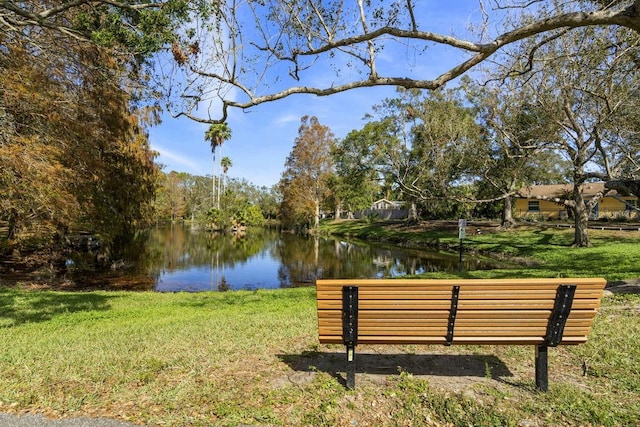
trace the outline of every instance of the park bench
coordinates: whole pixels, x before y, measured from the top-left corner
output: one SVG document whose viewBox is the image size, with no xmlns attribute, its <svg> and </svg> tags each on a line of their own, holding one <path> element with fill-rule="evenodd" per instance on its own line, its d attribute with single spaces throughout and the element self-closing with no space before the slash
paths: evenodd
<svg viewBox="0 0 640 427">
<path fill-rule="evenodd" d="M 344 344 L 346 348 L 346 388 L 355 389 L 355 347 L 359 344 L 409 344 L 530 345 L 536 347 L 535 364 L 536 387 L 543 392 L 548 390 L 548 347 L 585 343 L 600 302 L 606 282 L 603 278 L 555 278 L 551 279 L 391 279 L 316 280 L 317 296 L 319 341 L 324 344 Z"/>
</svg>

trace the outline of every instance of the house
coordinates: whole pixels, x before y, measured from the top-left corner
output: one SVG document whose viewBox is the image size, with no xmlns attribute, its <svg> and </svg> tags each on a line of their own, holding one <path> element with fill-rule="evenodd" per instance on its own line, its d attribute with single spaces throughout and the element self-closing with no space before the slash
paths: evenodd
<svg viewBox="0 0 640 427">
<path fill-rule="evenodd" d="M 523 197 L 517 199 L 515 205 L 515 215 L 521 217 L 533 217 L 547 219 L 565 219 L 570 215 L 567 209 L 563 204 L 541 199 L 547 197 L 566 199 L 572 198 L 573 184 L 556 184 L 554 185 L 538 185 L 523 187 L 520 192 Z M 638 198 L 634 196 L 623 196 L 613 190 L 608 192 L 606 196 L 600 199 L 591 212 L 591 219 L 606 218 L 640 218 L 640 214 L 638 210 Z M 600 182 L 583 184 L 583 197 L 588 200 L 605 191 L 605 182 Z"/>
<path fill-rule="evenodd" d="M 372 210 L 394 210 L 403 209 L 406 203 L 402 201 L 390 201 L 386 199 L 381 199 L 374 202 L 371 207 Z"/>
<path fill-rule="evenodd" d="M 408 217 L 408 209 L 405 208 L 405 202 L 401 201 L 390 201 L 386 199 L 381 199 L 376 201 L 372 204 L 370 209 L 360 210 L 353 213 L 353 217 L 357 219 L 367 217 L 373 217 L 385 220 L 391 220 L 404 219 Z"/>
</svg>

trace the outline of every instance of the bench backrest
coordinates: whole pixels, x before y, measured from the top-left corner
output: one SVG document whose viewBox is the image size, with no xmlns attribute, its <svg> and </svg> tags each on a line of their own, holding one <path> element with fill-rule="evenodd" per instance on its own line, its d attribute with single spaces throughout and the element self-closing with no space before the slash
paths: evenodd
<svg viewBox="0 0 640 427">
<path fill-rule="evenodd" d="M 512 344 L 541 345 L 549 342 L 550 323 L 555 322 L 554 313 L 565 310 L 564 320 L 558 341 L 551 344 L 579 344 L 586 341 L 601 299 L 606 281 L 602 278 L 562 278 L 558 279 L 413 279 L 317 280 L 318 329 L 320 343 L 343 343 L 342 312 L 343 286 L 356 286 L 358 290 L 358 344 Z M 571 294 L 569 307 L 562 307 L 567 294 Z"/>
</svg>

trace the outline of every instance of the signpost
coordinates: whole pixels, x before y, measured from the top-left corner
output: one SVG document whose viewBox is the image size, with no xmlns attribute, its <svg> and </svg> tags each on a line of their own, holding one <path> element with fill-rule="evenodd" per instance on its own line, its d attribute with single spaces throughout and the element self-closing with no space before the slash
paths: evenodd
<svg viewBox="0 0 640 427">
<path fill-rule="evenodd" d="M 466 229 L 467 223 L 466 219 L 459 219 L 458 222 L 458 237 L 460 241 L 459 250 L 459 266 L 458 271 L 462 271 L 463 248 L 463 242 L 466 236 Z"/>
</svg>

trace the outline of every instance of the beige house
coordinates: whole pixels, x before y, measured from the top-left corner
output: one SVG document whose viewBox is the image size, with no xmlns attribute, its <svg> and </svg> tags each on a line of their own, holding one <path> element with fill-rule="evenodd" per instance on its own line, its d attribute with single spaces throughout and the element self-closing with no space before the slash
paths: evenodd
<svg viewBox="0 0 640 427">
<path fill-rule="evenodd" d="M 385 199 L 381 199 L 374 202 L 371 207 L 372 210 L 386 210 L 403 209 L 405 205 L 405 201 L 392 201 Z"/>
<path fill-rule="evenodd" d="M 516 199 L 515 208 L 515 216 L 522 217 L 531 217 L 543 219 L 566 219 L 569 215 L 568 210 L 564 205 L 547 200 L 543 200 L 544 197 L 555 197 L 565 199 L 570 198 L 573 190 L 573 184 L 557 184 L 555 185 L 538 185 L 521 188 L 520 194 L 524 197 Z M 591 219 L 606 218 L 629 218 L 640 219 L 638 208 L 638 198 L 632 195 L 628 196 L 623 196 L 613 190 L 599 200 L 591 213 Z M 604 181 L 594 183 L 588 183 L 583 186 L 584 199 L 588 200 L 605 191 Z"/>
</svg>

